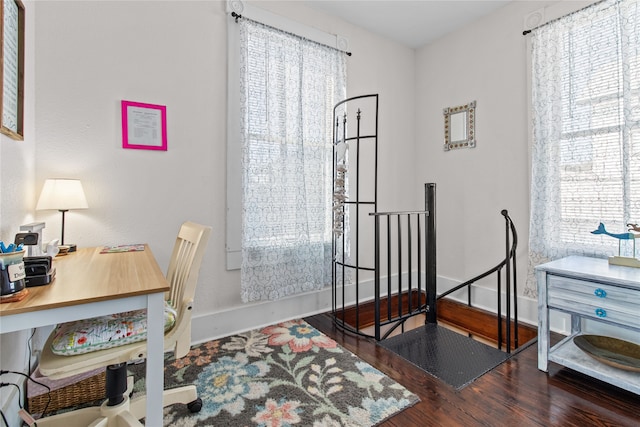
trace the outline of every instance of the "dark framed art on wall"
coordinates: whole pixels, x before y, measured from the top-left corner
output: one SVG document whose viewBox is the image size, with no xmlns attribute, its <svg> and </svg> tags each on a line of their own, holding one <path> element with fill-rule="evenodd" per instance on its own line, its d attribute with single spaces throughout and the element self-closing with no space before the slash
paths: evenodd
<svg viewBox="0 0 640 427">
<path fill-rule="evenodd" d="M 24 102 L 24 41 L 25 9 L 23 3 L 19 0 L 3 0 L 0 10 L 0 36 L 1 40 L 0 59 L 0 84 L 2 88 L 2 93 L 0 97 L 1 112 L 0 119 L 0 132 L 16 140 L 24 140 L 23 122 Z"/>
</svg>

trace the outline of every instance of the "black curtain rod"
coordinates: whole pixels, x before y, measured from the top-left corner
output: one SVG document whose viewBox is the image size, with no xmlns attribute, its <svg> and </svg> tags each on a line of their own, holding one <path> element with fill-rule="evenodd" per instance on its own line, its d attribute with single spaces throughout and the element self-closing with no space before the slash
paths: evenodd
<svg viewBox="0 0 640 427">
<path fill-rule="evenodd" d="M 330 46 L 311 40 L 290 32 L 285 31 L 267 24 L 262 23 L 249 18 L 244 17 L 236 12 L 231 12 L 231 16 L 236 19 L 234 20 L 237 24 L 239 19 L 247 19 L 251 21 L 260 23 L 262 25 L 278 30 L 296 37 L 303 38 L 317 44 L 331 48 L 344 53 L 348 56 L 352 56 L 351 52 L 346 51 Z"/>
<path fill-rule="evenodd" d="M 600 0 L 575 11 L 554 19 L 547 22 L 543 24 L 537 26 L 529 30 L 522 31 L 522 35 L 525 36 L 532 32 L 533 31 L 543 27 L 559 20 L 583 11 L 604 2 L 605 0 Z"/>
</svg>

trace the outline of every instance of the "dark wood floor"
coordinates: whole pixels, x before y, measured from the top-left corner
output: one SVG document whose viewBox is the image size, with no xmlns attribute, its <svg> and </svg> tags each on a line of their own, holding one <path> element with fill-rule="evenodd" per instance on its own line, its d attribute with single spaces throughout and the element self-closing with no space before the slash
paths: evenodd
<svg viewBox="0 0 640 427">
<path fill-rule="evenodd" d="M 374 341 L 337 330 L 329 316 L 323 314 L 305 318 L 309 323 L 370 364 L 386 374 L 419 396 L 421 401 L 381 424 L 385 427 L 435 426 L 577 426 L 640 426 L 640 396 L 628 392 L 552 363 L 548 374 L 537 370 L 537 347 L 535 343 L 514 355 L 511 359 L 459 391 L 415 367 L 398 356 L 379 346 Z"/>
</svg>

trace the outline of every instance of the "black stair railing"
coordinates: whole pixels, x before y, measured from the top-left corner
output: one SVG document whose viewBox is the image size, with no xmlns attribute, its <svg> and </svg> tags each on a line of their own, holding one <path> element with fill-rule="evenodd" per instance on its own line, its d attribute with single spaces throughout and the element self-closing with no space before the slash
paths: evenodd
<svg viewBox="0 0 640 427">
<path fill-rule="evenodd" d="M 374 219 L 374 264 L 373 268 L 357 266 L 360 270 L 372 270 L 374 277 L 373 296 L 374 326 L 373 335 L 364 332 L 359 317 L 368 315 L 361 312 L 360 307 L 373 301 L 365 297 L 361 298 L 358 291 L 361 285 L 366 287 L 366 282 L 360 280 L 356 273 L 355 288 L 355 301 L 348 307 L 344 284 L 337 283 L 334 275 L 332 312 L 335 324 L 341 329 L 378 340 L 385 339 L 399 327 L 404 332 L 406 321 L 413 316 L 424 314 L 426 323 L 437 323 L 437 301 L 461 289 L 467 288 L 467 306 L 472 307 L 471 286 L 492 274 L 496 274 L 497 322 L 497 346 L 501 351 L 505 345 L 508 353 L 519 347 L 518 329 L 517 280 L 515 257 L 518 239 L 516 228 L 506 209 L 501 211 L 505 221 L 505 258 L 493 268 L 442 293 L 437 296 L 436 248 L 435 183 L 427 183 L 425 187 L 425 211 L 373 212 L 368 214 Z M 355 313 L 355 321 L 351 325 L 344 316 L 351 308 Z M 503 275 L 505 298 L 505 326 L 503 329 Z M 334 265 L 346 266 L 334 260 Z"/>
<path fill-rule="evenodd" d="M 518 332 L 517 278 L 516 263 L 516 257 L 515 259 L 518 238 L 515 226 L 508 214 L 508 210 L 502 210 L 501 213 L 505 219 L 505 259 L 501 261 L 498 265 L 477 276 L 438 295 L 436 299 L 439 300 L 463 288 L 467 288 L 467 306 L 472 307 L 471 294 L 471 285 L 495 273 L 496 274 L 497 292 L 497 341 L 498 349 L 502 350 L 503 342 L 502 287 L 502 273 L 504 269 L 505 285 L 505 311 L 504 315 L 505 321 L 505 351 L 510 354 L 512 347 L 512 343 L 515 350 L 519 347 Z M 513 307 L 513 319 L 511 315 Z M 511 339 L 513 334 L 513 344 Z M 512 324 L 514 328 L 512 333 Z"/>
<path fill-rule="evenodd" d="M 355 291 L 355 301 L 349 306 L 345 305 L 344 288 L 334 273 L 332 314 L 337 328 L 378 340 L 384 339 L 398 327 L 404 328 L 405 321 L 418 314 L 425 314 L 427 318 L 435 319 L 436 273 L 435 183 L 426 183 L 425 188 L 425 211 L 384 212 L 372 212 L 368 215 L 374 219 L 374 267 L 365 269 L 373 271 L 373 281 L 372 298 L 360 297 L 359 286 L 371 286 L 367 283 L 361 283 L 357 275 L 354 283 Z M 373 302 L 373 334 L 365 332 L 366 326 L 361 328 L 360 316 L 367 316 L 372 313 L 367 309 L 361 310 L 362 305 L 366 307 Z M 347 310 L 350 318 L 355 314 L 355 319 L 347 321 Z M 334 265 L 345 265 L 334 260 Z M 365 267 L 358 266 L 363 272 Z"/>
<path fill-rule="evenodd" d="M 409 318 L 421 314 L 425 314 L 427 321 L 435 321 L 436 285 L 436 244 L 435 199 L 436 183 L 425 183 L 425 211 L 385 212 L 375 212 L 369 214 L 375 218 L 375 246 L 374 309 L 375 327 L 374 336 L 376 340 L 386 339 L 396 328 L 401 327 L 403 332 L 405 323 Z M 393 308 L 392 299 L 393 294 L 397 296 L 397 304 Z M 384 269 L 387 273 L 384 284 L 381 276 Z M 386 299 L 386 309 L 383 314 L 382 305 L 383 299 Z M 394 263 L 397 270 L 395 276 L 392 270 Z M 382 328 L 386 326 L 390 327 L 382 334 Z M 406 305 L 402 300 L 406 295 Z M 382 243 L 386 239 L 386 246 Z M 393 283 L 394 276 L 397 283 Z"/>
</svg>

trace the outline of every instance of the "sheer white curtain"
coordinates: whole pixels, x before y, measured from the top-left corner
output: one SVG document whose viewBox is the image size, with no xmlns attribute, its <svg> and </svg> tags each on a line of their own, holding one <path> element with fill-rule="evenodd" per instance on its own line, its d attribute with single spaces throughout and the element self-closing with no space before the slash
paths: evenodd
<svg viewBox="0 0 640 427">
<path fill-rule="evenodd" d="M 298 293 L 321 289 L 331 284 L 332 198 L 332 124 L 333 106 L 346 97 L 346 61 L 343 53 L 336 50 L 243 18 L 241 23 L 241 114 L 243 193 L 241 291 L 242 301 L 274 300 Z"/>
<path fill-rule="evenodd" d="M 610 233 L 627 232 L 627 223 L 640 223 L 640 8 L 637 0 L 612 0 L 602 2 L 548 24 L 532 32 L 532 84 L 533 134 L 529 263 L 529 274 L 525 294 L 535 297 L 536 289 L 531 270 L 535 265 L 572 254 L 604 257 L 618 254 L 618 239 L 590 233 L 602 222 Z"/>
</svg>

